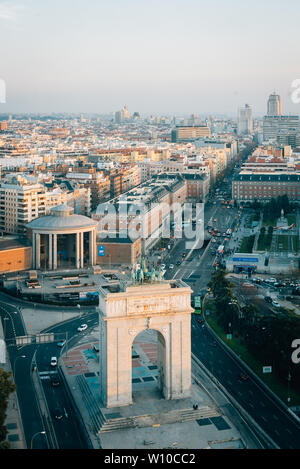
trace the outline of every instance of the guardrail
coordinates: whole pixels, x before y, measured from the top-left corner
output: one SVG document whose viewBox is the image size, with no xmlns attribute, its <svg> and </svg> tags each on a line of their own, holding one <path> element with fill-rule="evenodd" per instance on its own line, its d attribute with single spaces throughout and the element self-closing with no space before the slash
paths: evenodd
<svg viewBox="0 0 300 469">
<path fill-rule="evenodd" d="M 105 422 L 105 418 L 102 412 L 87 383 L 84 377 L 79 374 L 76 378 L 76 382 L 80 390 L 82 395 L 82 399 L 85 404 L 90 417 L 93 424 L 93 429 L 96 436 L 100 430 Z"/>
</svg>

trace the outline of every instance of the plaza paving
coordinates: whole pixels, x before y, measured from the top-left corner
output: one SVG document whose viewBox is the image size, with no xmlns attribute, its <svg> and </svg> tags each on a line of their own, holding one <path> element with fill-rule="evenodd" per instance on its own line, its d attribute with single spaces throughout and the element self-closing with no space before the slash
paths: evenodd
<svg viewBox="0 0 300 469">
<path fill-rule="evenodd" d="M 146 331 L 138 336 L 133 345 L 132 354 L 133 405 L 109 409 L 101 408 L 99 373 L 99 352 L 94 351 L 94 345 L 98 344 L 98 327 L 81 339 L 79 344 L 61 357 L 61 365 L 70 389 L 87 428 L 94 448 L 114 449 L 137 448 L 155 449 L 160 448 L 241 448 L 246 447 L 239 433 L 227 418 L 221 414 L 206 391 L 193 381 L 191 398 L 167 401 L 163 399 L 157 385 L 157 356 L 156 335 L 155 331 Z M 131 419 L 135 419 L 137 423 L 134 428 L 119 428 L 119 422 L 125 423 Z M 100 432 L 97 424 L 105 416 L 106 421 Z M 199 410 L 193 410 L 193 403 L 198 403 Z"/>
</svg>

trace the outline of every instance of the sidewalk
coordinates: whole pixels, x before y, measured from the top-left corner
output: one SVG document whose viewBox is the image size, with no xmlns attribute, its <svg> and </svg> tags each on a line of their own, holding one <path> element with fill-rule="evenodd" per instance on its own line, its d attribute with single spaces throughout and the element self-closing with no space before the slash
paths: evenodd
<svg viewBox="0 0 300 469">
<path fill-rule="evenodd" d="M 26 445 L 20 413 L 19 408 L 17 396 L 16 392 L 10 394 L 8 401 L 8 407 L 7 407 L 5 424 L 8 430 L 8 433 L 6 439 L 9 441 L 11 449 L 26 449 Z M 6 371 L 12 373 L 11 364 L 10 364 L 7 351 L 6 352 L 6 363 L 0 363 L 0 367 Z M 3 334 L 2 323 L 0 319 L 0 338 L 3 338 Z"/>
</svg>

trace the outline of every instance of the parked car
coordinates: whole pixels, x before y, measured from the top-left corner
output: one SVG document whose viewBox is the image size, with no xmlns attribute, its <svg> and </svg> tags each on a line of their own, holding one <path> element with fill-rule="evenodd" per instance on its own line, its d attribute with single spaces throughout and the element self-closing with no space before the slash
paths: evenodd
<svg viewBox="0 0 300 469">
<path fill-rule="evenodd" d="M 76 329 L 80 332 L 85 331 L 88 327 L 88 325 L 87 324 L 83 324 L 81 325 Z"/>
<path fill-rule="evenodd" d="M 272 306 L 277 307 L 275 308 L 280 308 L 281 306 L 277 301 L 273 300 L 272 302 Z"/>
<path fill-rule="evenodd" d="M 170 264 L 169 267 L 169 269 L 174 269 L 174 265 L 172 264 Z"/>
<path fill-rule="evenodd" d="M 51 357 L 50 365 L 53 367 L 56 367 L 58 362 L 57 359 L 57 357 Z"/>
</svg>

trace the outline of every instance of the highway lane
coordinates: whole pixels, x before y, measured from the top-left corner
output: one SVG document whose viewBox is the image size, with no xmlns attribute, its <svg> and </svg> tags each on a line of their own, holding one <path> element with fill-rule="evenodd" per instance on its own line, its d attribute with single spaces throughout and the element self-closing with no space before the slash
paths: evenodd
<svg viewBox="0 0 300 469">
<path fill-rule="evenodd" d="M 13 373 L 15 372 L 15 379 L 16 389 L 20 410 L 27 448 L 30 448 L 32 436 L 41 431 L 45 431 L 45 426 L 39 408 L 36 397 L 31 375 L 31 361 L 36 347 L 32 345 L 21 347 L 12 346 L 13 340 L 16 336 L 22 336 L 26 334 L 21 316 L 18 309 L 13 304 L 13 298 L 11 303 L 4 302 L 0 301 L 0 315 L 5 333 L 5 338 L 7 341 L 7 349 Z M 44 449 L 48 449 L 48 442 L 44 435 L 37 435 L 34 440 L 35 448 Z M 9 320 L 4 320 L 5 317 L 9 317 Z M 23 354 L 26 358 L 20 358 Z"/>
<path fill-rule="evenodd" d="M 50 361 L 52 356 L 59 358 L 61 353 L 65 353 L 66 349 L 57 346 L 57 340 L 53 343 L 44 344 L 38 346 L 36 354 L 36 362 L 43 389 L 56 437 L 57 442 L 59 449 L 81 449 L 88 448 L 88 443 L 85 434 L 82 430 L 79 419 L 71 404 L 69 397 L 62 380 L 60 378 L 60 385 L 54 387 L 51 385 L 50 378 L 57 370 L 50 366 Z M 48 328 L 42 332 L 54 332 L 56 336 L 61 338 L 65 333 L 68 341 L 72 341 L 72 346 L 84 337 L 85 333 L 78 333 L 77 329 L 80 324 L 88 322 L 90 329 L 98 324 L 98 313 L 92 313 Z M 61 411 L 62 419 L 58 420 L 54 417 L 57 409 Z"/>
</svg>

